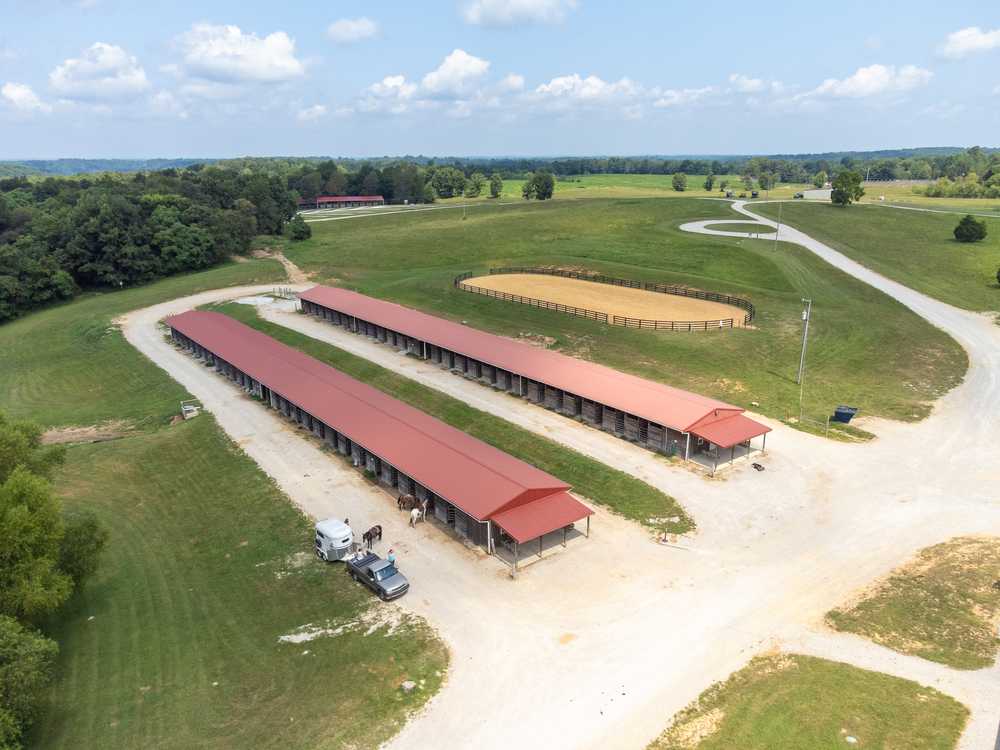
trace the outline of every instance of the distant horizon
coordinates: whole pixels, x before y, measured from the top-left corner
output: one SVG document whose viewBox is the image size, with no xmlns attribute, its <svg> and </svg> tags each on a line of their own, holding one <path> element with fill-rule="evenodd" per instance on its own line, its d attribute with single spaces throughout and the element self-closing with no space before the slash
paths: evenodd
<svg viewBox="0 0 1000 750">
<path fill-rule="evenodd" d="M 102 156 L 73 156 L 21 157 L 0 158 L 0 163 L 19 163 L 73 161 L 204 161 L 225 161 L 243 159 L 262 159 L 343 160 L 356 161 L 393 159 L 397 160 L 416 159 L 428 159 L 443 160 L 454 159 L 487 161 L 513 159 L 539 160 L 623 158 L 643 158 L 673 160 L 695 159 L 732 160 L 747 158 L 822 157 L 852 154 L 862 155 L 888 152 L 953 151 L 958 152 L 977 147 L 987 151 L 999 151 L 1000 147 L 975 143 L 967 145 L 943 145 L 870 148 L 850 148 L 820 151 L 808 151 L 705 153 L 615 153 L 589 152 L 544 154 L 513 153 L 505 154 L 442 154 L 428 153 L 372 154 L 357 156 L 330 154 L 289 154 L 275 153 L 241 154 L 230 156 L 208 155 Z"/>
</svg>

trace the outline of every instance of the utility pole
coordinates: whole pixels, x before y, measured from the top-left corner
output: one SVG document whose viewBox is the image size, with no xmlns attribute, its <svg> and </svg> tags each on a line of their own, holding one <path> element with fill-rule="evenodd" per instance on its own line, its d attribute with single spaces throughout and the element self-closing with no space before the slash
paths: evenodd
<svg viewBox="0 0 1000 750">
<path fill-rule="evenodd" d="M 811 310 L 812 300 L 803 298 L 801 301 L 807 306 L 802 312 L 803 328 L 803 334 L 802 343 L 798 373 L 796 382 L 800 385 L 799 405 L 800 407 L 800 421 L 802 416 L 803 383 L 804 367 Z"/>
</svg>

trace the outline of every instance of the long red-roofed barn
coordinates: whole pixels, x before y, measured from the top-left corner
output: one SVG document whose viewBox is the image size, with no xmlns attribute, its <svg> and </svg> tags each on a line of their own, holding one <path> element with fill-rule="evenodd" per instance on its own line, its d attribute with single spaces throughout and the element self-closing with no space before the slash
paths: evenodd
<svg viewBox="0 0 1000 750">
<path fill-rule="evenodd" d="M 399 305 L 341 288 L 317 286 L 300 294 L 303 311 L 367 336 L 496 388 L 512 393 L 659 452 L 691 458 L 704 454 L 714 468 L 718 461 L 750 454 L 753 439 L 761 436 L 763 449 L 770 428 L 744 415 L 742 408 L 593 363 L 489 333 Z"/>
<path fill-rule="evenodd" d="M 321 195 L 314 198 L 300 198 L 297 203 L 300 210 L 370 207 L 386 205 L 383 196 L 377 195 L 351 196 L 335 196 Z"/>
<path fill-rule="evenodd" d="M 453 527 L 456 532 L 492 552 L 499 538 L 498 527 L 519 545 L 587 519 L 593 512 L 569 493 L 570 485 L 532 466 L 268 336 L 219 312 L 191 311 L 165 319 L 174 340 L 270 406 L 300 424 L 385 484 L 428 503 L 428 512 Z"/>
</svg>

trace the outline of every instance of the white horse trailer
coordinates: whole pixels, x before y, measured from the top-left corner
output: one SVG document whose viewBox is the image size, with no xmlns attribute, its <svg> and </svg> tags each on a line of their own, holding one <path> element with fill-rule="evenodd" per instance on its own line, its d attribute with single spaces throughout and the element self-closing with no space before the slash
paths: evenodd
<svg viewBox="0 0 1000 750">
<path fill-rule="evenodd" d="M 353 533 L 350 527 L 344 522 L 334 518 L 330 518 L 318 522 L 315 526 L 315 553 L 320 559 L 331 562 L 341 560 L 352 553 L 354 544 L 353 539 Z"/>
</svg>

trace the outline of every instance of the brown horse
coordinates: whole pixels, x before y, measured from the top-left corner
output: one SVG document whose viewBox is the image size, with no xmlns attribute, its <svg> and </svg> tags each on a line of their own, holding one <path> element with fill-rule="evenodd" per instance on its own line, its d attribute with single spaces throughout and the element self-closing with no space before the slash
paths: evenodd
<svg viewBox="0 0 1000 750">
<path fill-rule="evenodd" d="M 404 495 L 400 494 L 397 500 L 397 505 L 399 509 L 408 511 L 417 506 L 418 502 L 414 495 L 410 494 Z"/>
<path fill-rule="evenodd" d="M 371 550 L 373 547 L 374 541 L 381 541 L 382 537 L 382 527 L 379 525 L 375 525 L 363 533 L 362 537 L 364 546 Z"/>
</svg>

